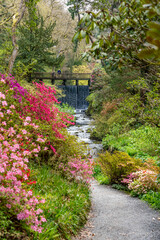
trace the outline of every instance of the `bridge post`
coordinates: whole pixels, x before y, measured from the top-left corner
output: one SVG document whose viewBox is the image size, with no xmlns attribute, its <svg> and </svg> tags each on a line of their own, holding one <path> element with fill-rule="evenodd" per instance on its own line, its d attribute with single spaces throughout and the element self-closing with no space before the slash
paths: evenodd
<svg viewBox="0 0 160 240">
<path fill-rule="evenodd" d="M 62 85 L 66 86 L 66 79 L 63 79 L 63 81 Z"/>
<path fill-rule="evenodd" d="M 78 86 L 78 79 L 76 79 L 76 86 Z"/>
<path fill-rule="evenodd" d="M 55 72 L 52 72 L 52 76 L 51 83 L 53 86 L 55 84 L 54 73 Z"/>
</svg>

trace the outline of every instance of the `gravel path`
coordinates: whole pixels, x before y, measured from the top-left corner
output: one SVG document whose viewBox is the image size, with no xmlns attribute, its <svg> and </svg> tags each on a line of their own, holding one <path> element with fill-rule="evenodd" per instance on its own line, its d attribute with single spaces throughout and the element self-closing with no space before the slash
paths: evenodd
<svg viewBox="0 0 160 240">
<path fill-rule="evenodd" d="M 134 198 L 123 192 L 113 189 L 110 186 L 98 185 L 95 181 L 92 185 L 92 210 L 88 221 L 84 229 L 83 229 L 78 237 L 74 238 L 74 240 L 160 240 L 160 213 L 150 208 L 147 203 L 142 201 L 137 198 Z"/>
</svg>

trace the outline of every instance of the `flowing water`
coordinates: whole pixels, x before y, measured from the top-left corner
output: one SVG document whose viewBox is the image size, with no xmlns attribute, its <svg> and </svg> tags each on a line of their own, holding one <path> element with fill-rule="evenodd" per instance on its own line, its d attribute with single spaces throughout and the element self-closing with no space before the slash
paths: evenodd
<svg viewBox="0 0 160 240">
<path fill-rule="evenodd" d="M 71 135 L 74 135 L 78 137 L 78 141 L 83 141 L 87 146 L 88 150 L 88 154 L 92 156 L 92 158 L 94 158 L 96 157 L 98 152 L 100 152 L 102 148 L 102 144 L 98 143 L 95 141 L 90 139 L 90 136 L 89 129 L 91 129 L 95 126 L 91 125 L 92 120 L 87 116 L 83 110 L 76 110 L 76 112 L 74 116 L 76 117 L 76 124 L 73 126 L 69 127 L 69 129 L 68 130 Z"/>
</svg>

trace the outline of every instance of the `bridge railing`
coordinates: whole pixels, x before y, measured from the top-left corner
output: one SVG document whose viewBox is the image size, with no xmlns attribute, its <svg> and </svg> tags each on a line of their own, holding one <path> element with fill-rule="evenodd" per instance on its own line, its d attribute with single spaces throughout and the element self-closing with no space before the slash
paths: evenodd
<svg viewBox="0 0 160 240">
<path fill-rule="evenodd" d="M 31 78 L 34 79 L 46 79 L 63 80 L 89 80 L 91 78 L 91 74 L 89 73 L 72 73 L 64 72 L 59 74 L 59 73 L 52 72 L 54 73 L 48 72 L 35 72 L 31 74 Z"/>
</svg>

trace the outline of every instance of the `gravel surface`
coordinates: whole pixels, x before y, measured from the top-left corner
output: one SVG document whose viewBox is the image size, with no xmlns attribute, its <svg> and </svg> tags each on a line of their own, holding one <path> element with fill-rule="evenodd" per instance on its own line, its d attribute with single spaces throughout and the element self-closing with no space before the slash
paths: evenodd
<svg viewBox="0 0 160 240">
<path fill-rule="evenodd" d="M 95 182 L 91 185 L 92 191 L 92 209 L 87 223 L 83 230 L 80 232 L 79 236 L 72 240 L 160 240 L 160 212 L 154 210 L 149 207 L 147 203 L 142 201 L 137 198 L 134 198 L 123 192 L 113 189 L 109 186 L 99 185 Z"/>
</svg>

